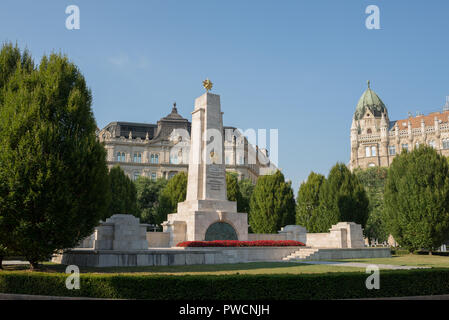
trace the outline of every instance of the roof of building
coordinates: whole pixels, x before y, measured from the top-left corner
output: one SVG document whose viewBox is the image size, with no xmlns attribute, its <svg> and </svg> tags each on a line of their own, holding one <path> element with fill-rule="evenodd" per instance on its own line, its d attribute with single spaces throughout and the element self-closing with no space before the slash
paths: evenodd
<svg viewBox="0 0 449 320">
<path fill-rule="evenodd" d="M 173 105 L 173 107 L 171 113 L 167 115 L 168 116 L 162 118 L 161 120 L 176 121 L 187 121 L 188 123 L 188 120 L 182 117 L 178 112 L 176 106 L 176 101 Z"/>
<path fill-rule="evenodd" d="M 400 120 L 393 121 L 393 126 L 398 125 L 399 130 L 403 130 L 408 129 L 409 121 L 412 129 L 418 128 L 422 128 L 420 127 L 423 120 L 426 127 L 430 126 L 434 126 L 436 117 L 440 123 L 445 123 L 449 122 L 449 111 L 445 111 L 441 112 L 434 112 L 427 115 L 421 115 Z"/>
<path fill-rule="evenodd" d="M 370 81 L 368 81 L 368 87 L 366 91 L 362 95 L 358 102 L 354 116 L 355 120 L 360 120 L 365 114 L 367 108 L 372 112 L 375 117 L 380 117 L 382 114 L 387 112 L 386 106 L 376 93 L 370 88 Z"/>
</svg>

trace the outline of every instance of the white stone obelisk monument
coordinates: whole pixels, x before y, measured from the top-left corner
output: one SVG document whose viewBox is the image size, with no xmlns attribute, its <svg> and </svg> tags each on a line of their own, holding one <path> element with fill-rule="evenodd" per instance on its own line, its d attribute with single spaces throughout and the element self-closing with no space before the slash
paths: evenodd
<svg viewBox="0 0 449 320">
<path fill-rule="evenodd" d="M 222 115 L 220 101 L 220 96 L 209 92 L 213 83 L 207 80 L 203 82 L 207 92 L 196 99 L 192 119 L 187 192 L 186 201 L 178 204 L 177 213 L 169 214 L 167 220 L 163 224 L 164 232 L 170 232 L 170 247 L 182 241 L 223 240 L 248 240 L 248 228 L 247 213 L 237 213 L 236 202 L 227 200 L 225 167 L 224 158 L 224 139 Z"/>
</svg>

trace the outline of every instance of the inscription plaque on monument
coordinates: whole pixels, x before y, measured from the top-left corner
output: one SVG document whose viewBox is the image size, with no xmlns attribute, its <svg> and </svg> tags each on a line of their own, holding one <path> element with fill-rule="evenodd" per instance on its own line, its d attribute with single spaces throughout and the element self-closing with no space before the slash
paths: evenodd
<svg viewBox="0 0 449 320">
<path fill-rule="evenodd" d="M 209 190 L 220 191 L 224 187 L 225 181 L 225 176 L 224 171 L 221 165 L 212 164 L 207 166 L 207 187 L 211 189 Z"/>
</svg>

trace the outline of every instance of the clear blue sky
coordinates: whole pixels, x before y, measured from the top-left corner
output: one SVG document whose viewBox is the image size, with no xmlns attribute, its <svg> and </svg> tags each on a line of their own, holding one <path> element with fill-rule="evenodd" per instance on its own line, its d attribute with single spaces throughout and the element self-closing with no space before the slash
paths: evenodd
<svg viewBox="0 0 449 320">
<path fill-rule="evenodd" d="M 449 0 L 378 0 L 236 1 L 232 0 L 150 1 L 75 1 L 52 0 L 44 1 L 2 0 L 0 4 L 0 40 L 17 42 L 20 47 L 28 47 L 37 61 L 45 53 L 54 51 L 66 53 L 80 68 L 93 92 L 93 110 L 99 127 L 116 120 L 154 123 L 169 112 L 175 100 L 182 115 L 189 118 L 195 98 L 204 92 L 200 82 L 208 76 L 214 83 L 213 92 L 221 95 L 225 124 L 243 128 L 279 128 L 279 165 L 288 179 L 292 180 L 295 190 L 311 171 L 327 174 L 331 166 L 338 161 L 348 163 L 350 154 L 349 134 L 352 116 L 357 102 L 366 87 L 366 81 L 370 79 L 373 87 L 388 107 L 390 119 L 406 118 L 408 111 L 430 112 L 441 108 L 449 91 Z M 65 27 L 65 7 L 78 4 L 81 14 L 81 29 L 69 31 Z M 372 4 L 380 6 L 381 30 L 368 30 L 365 26 L 365 8 Z"/>
</svg>

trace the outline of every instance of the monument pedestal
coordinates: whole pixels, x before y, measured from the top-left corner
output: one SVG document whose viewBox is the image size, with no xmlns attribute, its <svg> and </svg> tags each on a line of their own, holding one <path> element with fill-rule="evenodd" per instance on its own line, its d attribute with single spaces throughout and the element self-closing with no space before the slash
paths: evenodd
<svg viewBox="0 0 449 320">
<path fill-rule="evenodd" d="M 178 212 L 173 214 L 169 214 L 166 222 L 163 222 L 164 232 L 170 232 L 170 247 L 174 246 L 178 243 L 184 241 L 224 240 L 237 240 L 246 241 L 248 238 L 248 225 L 246 213 L 238 213 L 236 209 L 236 202 L 228 201 L 195 200 L 191 201 L 186 201 L 178 204 Z"/>
</svg>

